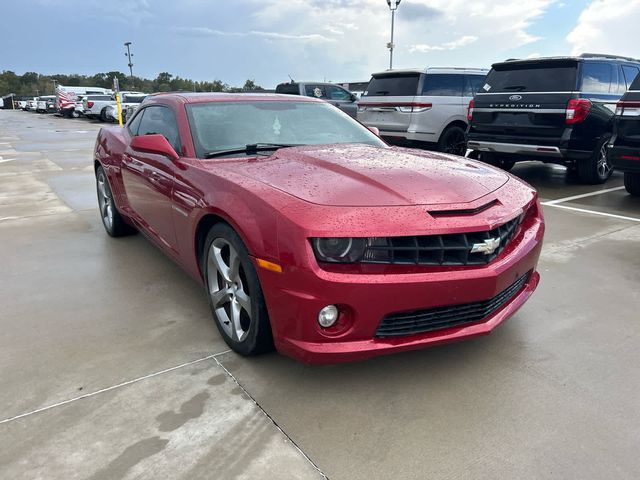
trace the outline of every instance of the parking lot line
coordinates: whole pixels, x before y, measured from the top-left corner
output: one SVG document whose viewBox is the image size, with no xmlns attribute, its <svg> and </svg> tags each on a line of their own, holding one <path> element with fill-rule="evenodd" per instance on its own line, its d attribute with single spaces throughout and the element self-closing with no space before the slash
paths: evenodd
<svg viewBox="0 0 640 480">
<path fill-rule="evenodd" d="M 588 197 L 593 196 L 599 195 L 615 191 L 621 190 L 625 188 L 624 186 L 615 187 L 611 188 L 588 193 L 561 198 L 542 203 L 543 205 L 552 206 L 556 204 Z"/>
<path fill-rule="evenodd" d="M 232 350 L 225 350 L 225 351 L 207 356 L 191 361 L 172 367 L 124 382 L 73 398 L 50 405 L 28 412 L 11 417 L 0 421 L 0 425 L 22 418 L 68 404 L 103 393 L 136 383 L 143 380 L 151 378 L 180 369 L 192 365 L 211 359 L 215 359 L 216 357 L 230 352 Z"/>
<path fill-rule="evenodd" d="M 596 215 L 625 220 L 636 222 L 640 222 L 640 218 L 624 216 L 620 215 L 603 212 L 562 205 L 546 202 L 540 203 L 544 206 L 554 207 L 567 210 Z"/>
</svg>

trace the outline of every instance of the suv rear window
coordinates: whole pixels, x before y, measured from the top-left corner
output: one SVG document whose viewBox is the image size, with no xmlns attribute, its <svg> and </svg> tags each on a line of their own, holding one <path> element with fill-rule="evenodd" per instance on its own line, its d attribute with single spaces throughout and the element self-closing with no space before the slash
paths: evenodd
<svg viewBox="0 0 640 480">
<path fill-rule="evenodd" d="M 373 76 L 369 83 L 366 91 L 363 96 L 416 96 L 418 85 L 420 77 L 420 73 L 410 73 L 408 74 L 388 74 Z"/>
<path fill-rule="evenodd" d="M 562 92 L 575 90 L 576 82 L 577 62 L 539 62 L 541 63 L 503 64 L 497 64 L 488 74 L 485 85 L 479 92 Z"/>
<path fill-rule="evenodd" d="M 281 84 L 277 85 L 276 89 L 276 93 L 281 94 L 292 94 L 299 95 L 299 85 L 290 83 L 288 84 Z"/>
</svg>

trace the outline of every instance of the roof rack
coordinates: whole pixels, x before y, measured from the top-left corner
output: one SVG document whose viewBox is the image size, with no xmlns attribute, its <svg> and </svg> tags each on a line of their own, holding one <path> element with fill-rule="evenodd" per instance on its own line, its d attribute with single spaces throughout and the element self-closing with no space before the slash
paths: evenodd
<svg viewBox="0 0 640 480">
<path fill-rule="evenodd" d="M 640 60 L 635 58 L 608 54 L 586 53 L 580 54 L 580 58 L 606 58 L 623 60 L 634 61 L 636 62 L 640 61 Z"/>
</svg>

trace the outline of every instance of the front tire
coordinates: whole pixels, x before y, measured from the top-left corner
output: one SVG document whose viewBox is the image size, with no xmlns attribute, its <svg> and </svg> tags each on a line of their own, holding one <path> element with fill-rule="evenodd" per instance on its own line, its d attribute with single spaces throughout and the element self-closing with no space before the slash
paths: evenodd
<svg viewBox="0 0 640 480">
<path fill-rule="evenodd" d="M 212 227 L 206 238 L 202 261 L 202 266 L 211 310 L 219 331 L 229 347 L 237 353 L 246 356 L 255 355 L 273 350 L 272 333 L 266 305 L 258 276 L 247 249 L 238 234 L 227 224 L 219 223 Z"/>
<path fill-rule="evenodd" d="M 439 152 L 461 156 L 465 156 L 466 148 L 465 131 L 460 127 L 456 125 L 451 125 L 443 131 L 438 141 L 437 148 Z"/>
<path fill-rule="evenodd" d="M 630 194 L 634 196 L 640 196 L 640 173 L 636 172 L 624 172 L 624 184 L 626 191 Z"/>
<path fill-rule="evenodd" d="M 578 176 L 583 183 L 590 184 L 600 184 L 604 183 L 609 179 L 613 172 L 609 159 L 609 150 L 608 145 L 610 136 L 606 136 L 598 142 L 596 148 L 589 159 L 578 162 Z"/>
<path fill-rule="evenodd" d="M 98 203 L 101 219 L 106 232 L 113 237 L 119 237 L 135 233 L 134 229 L 126 223 L 116 208 L 113 198 L 113 194 L 110 188 L 106 173 L 100 165 L 96 170 L 96 180 Z"/>
</svg>

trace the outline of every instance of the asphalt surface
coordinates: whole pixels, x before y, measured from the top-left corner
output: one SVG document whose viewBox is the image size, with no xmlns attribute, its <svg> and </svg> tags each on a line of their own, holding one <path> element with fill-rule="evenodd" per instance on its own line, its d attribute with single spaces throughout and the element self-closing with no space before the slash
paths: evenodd
<svg viewBox="0 0 640 480">
<path fill-rule="evenodd" d="M 546 204 L 547 234 L 540 267 L 542 282 L 533 298 L 510 320 L 486 338 L 357 363 L 320 367 L 304 366 L 275 353 L 247 360 L 229 352 L 213 324 L 203 290 L 141 235 L 115 240 L 105 235 L 97 212 L 91 153 L 99 123 L 21 112 L 0 112 L 0 479 L 243 478 L 420 479 L 572 478 L 591 479 L 637 479 L 640 471 L 640 367 L 640 199 L 627 196 L 618 173 L 604 187 L 574 184 L 560 167 L 531 163 L 519 164 L 513 171 L 537 188 Z"/>
</svg>

